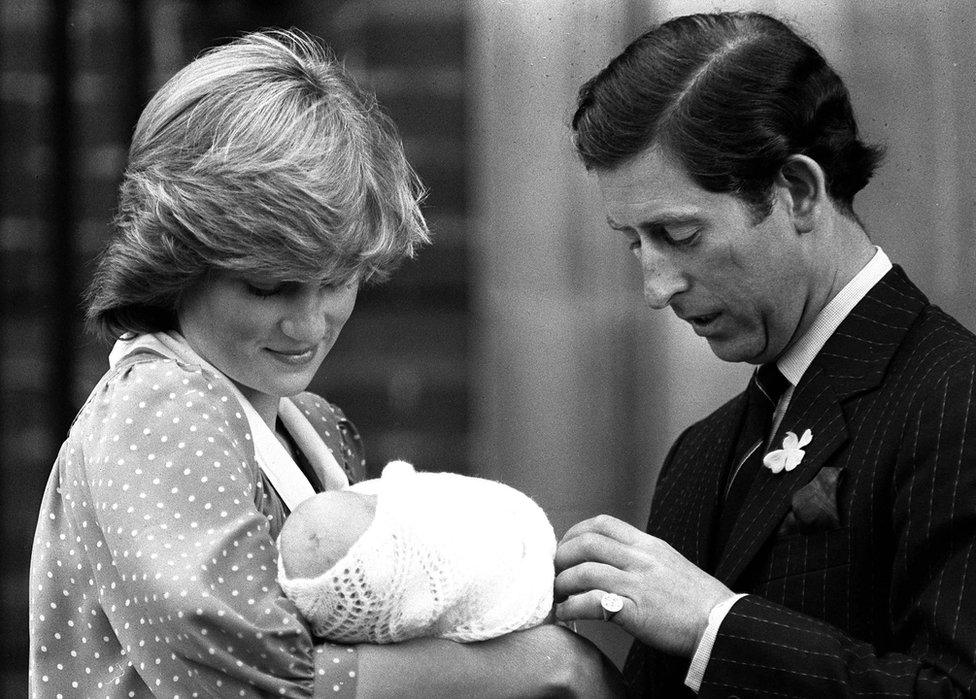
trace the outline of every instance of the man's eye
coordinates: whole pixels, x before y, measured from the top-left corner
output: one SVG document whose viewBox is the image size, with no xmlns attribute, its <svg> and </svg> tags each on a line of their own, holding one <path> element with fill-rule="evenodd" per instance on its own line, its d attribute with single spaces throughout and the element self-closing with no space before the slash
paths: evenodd
<svg viewBox="0 0 976 699">
<path fill-rule="evenodd" d="M 683 247 L 693 245 L 699 239 L 699 229 L 695 226 L 690 225 L 686 226 L 671 226 L 661 229 L 661 235 L 669 244 L 679 247 Z"/>
</svg>

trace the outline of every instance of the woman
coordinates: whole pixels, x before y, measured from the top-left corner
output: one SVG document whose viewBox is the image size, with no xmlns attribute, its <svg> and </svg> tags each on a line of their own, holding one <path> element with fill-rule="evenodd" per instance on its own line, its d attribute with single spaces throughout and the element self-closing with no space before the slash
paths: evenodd
<svg viewBox="0 0 976 699">
<path fill-rule="evenodd" d="M 116 233 L 99 266 L 89 297 L 89 322 L 116 341 L 108 370 L 82 408 L 58 456 L 42 504 L 31 564 L 31 693 L 36 696 L 236 696 L 534 694 L 569 684 L 588 694 L 601 692 L 616 677 L 593 647 L 557 626 L 548 626 L 470 647 L 435 639 L 384 647 L 318 645 L 275 581 L 275 539 L 289 511 L 316 491 L 342 487 L 363 474 L 362 448 L 355 430 L 335 406 L 304 392 L 353 309 L 359 284 L 384 278 L 428 236 L 418 205 L 420 190 L 393 128 L 368 97 L 311 41 L 293 33 L 257 33 L 203 55 L 171 79 L 150 101 L 136 127 L 121 193 Z"/>
</svg>

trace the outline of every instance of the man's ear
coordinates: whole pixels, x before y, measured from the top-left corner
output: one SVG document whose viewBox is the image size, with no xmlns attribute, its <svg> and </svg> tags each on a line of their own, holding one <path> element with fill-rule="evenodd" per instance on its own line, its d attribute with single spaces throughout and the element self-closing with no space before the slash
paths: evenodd
<svg viewBox="0 0 976 699">
<path fill-rule="evenodd" d="M 777 184 L 784 189 L 788 197 L 790 214 L 798 231 L 802 233 L 812 230 L 823 216 L 828 200 L 824 171 L 816 161 L 804 155 L 797 154 L 789 157 L 777 176 Z"/>
</svg>

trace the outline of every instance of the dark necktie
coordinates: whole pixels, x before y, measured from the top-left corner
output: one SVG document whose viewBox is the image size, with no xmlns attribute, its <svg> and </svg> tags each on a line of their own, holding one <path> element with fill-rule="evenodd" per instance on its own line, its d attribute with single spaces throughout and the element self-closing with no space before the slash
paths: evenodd
<svg viewBox="0 0 976 699">
<path fill-rule="evenodd" d="M 770 436 L 773 414 L 776 406 L 789 384 L 788 380 L 781 374 L 774 363 L 761 365 L 754 374 L 746 390 L 746 411 L 738 439 L 734 458 L 725 485 L 725 494 L 715 535 L 715 553 L 719 553 L 724 549 L 727 539 L 766 453 L 765 445 Z"/>
</svg>

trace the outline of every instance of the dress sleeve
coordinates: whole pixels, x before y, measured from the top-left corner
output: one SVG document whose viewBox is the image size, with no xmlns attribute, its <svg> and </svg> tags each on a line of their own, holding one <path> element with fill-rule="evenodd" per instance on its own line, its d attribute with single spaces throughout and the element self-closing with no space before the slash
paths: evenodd
<svg viewBox="0 0 976 699">
<path fill-rule="evenodd" d="M 106 387 L 93 409 L 81 479 L 89 491 L 75 494 L 89 503 L 96 533 L 87 546 L 101 604 L 128 657 L 150 690 L 159 695 L 185 695 L 189 689 L 205 696 L 342 696 L 353 696 L 356 678 L 356 651 L 338 646 L 314 646 L 308 629 L 276 582 L 276 552 L 266 516 L 254 505 L 259 478 L 247 422 L 237 402 L 216 378 L 165 360 L 133 364 Z"/>
</svg>

